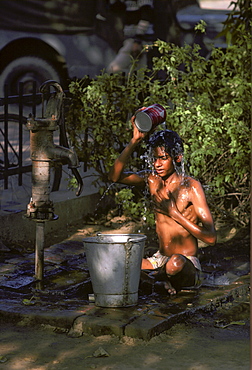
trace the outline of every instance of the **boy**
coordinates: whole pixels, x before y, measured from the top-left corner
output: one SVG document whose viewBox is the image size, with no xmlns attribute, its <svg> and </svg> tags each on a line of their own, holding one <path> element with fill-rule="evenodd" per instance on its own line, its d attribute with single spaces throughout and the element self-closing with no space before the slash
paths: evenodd
<svg viewBox="0 0 252 370">
<path fill-rule="evenodd" d="M 159 251 L 149 258 L 143 259 L 141 269 L 162 271 L 166 274 L 164 286 L 168 293 L 173 295 L 183 288 L 190 287 L 196 287 L 200 285 L 199 277 L 201 268 L 197 255 L 198 251 L 197 238 L 210 245 L 214 245 L 216 241 L 216 233 L 212 216 L 207 203 L 203 189 L 200 183 L 191 177 L 177 173 L 175 168 L 181 164 L 183 154 L 183 144 L 178 134 L 170 130 L 159 131 L 151 136 L 149 143 L 153 151 L 154 159 L 153 163 L 155 172 L 149 173 L 145 178 L 136 173 L 124 173 L 125 166 L 136 147 L 146 135 L 138 130 L 135 124 L 135 115 L 131 119 L 133 127 L 133 138 L 115 161 L 109 173 L 109 179 L 114 182 L 143 187 L 148 183 L 150 193 L 155 206 L 156 231 L 159 239 Z"/>
</svg>

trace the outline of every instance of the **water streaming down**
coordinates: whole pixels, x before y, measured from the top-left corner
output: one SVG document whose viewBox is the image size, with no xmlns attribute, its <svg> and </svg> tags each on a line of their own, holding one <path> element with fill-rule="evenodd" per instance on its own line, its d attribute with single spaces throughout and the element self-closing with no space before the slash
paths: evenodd
<svg viewBox="0 0 252 370">
<path fill-rule="evenodd" d="M 185 176 L 186 176 L 185 165 L 184 157 L 183 156 L 179 165 L 173 158 L 173 162 L 176 173 L 181 176 L 182 179 L 181 184 L 182 185 L 184 184 Z"/>
<path fill-rule="evenodd" d="M 142 158 L 144 165 L 144 171 L 150 171 L 153 175 L 154 173 L 153 158 L 150 148 L 147 148 L 145 154 L 140 157 L 141 160 Z M 146 175 L 145 178 L 146 186 L 143 192 L 144 194 L 143 203 L 143 210 L 144 210 L 143 214 L 142 219 L 144 223 L 147 223 L 147 218 L 146 216 L 150 201 L 150 194 L 148 184 L 148 180 Z M 142 230 L 137 231 L 140 233 L 141 231 Z M 149 230 L 149 226 L 147 229 Z"/>
<path fill-rule="evenodd" d="M 94 219 L 95 219 L 99 216 L 98 213 L 99 205 L 100 207 L 101 203 L 109 193 L 110 189 L 113 187 L 117 186 L 119 185 L 115 183 L 111 183 L 105 190 L 101 197 L 100 198 L 96 206 L 94 213 Z"/>
</svg>

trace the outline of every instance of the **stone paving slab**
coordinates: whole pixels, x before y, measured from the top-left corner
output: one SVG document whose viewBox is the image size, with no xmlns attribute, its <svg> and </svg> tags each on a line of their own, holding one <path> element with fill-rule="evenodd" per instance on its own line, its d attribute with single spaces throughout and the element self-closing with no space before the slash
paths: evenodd
<svg viewBox="0 0 252 370">
<path fill-rule="evenodd" d="M 208 292 L 204 292 L 206 300 L 210 302 L 200 305 L 193 305 L 189 303 L 185 309 L 176 313 L 169 313 L 165 314 L 159 311 L 160 305 L 154 312 L 153 310 L 149 311 L 144 315 L 138 318 L 125 327 L 125 335 L 131 337 L 149 340 L 153 337 L 169 329 L 174 325 L 183 321 L 197 314 L 205 312 L 212 312 L 227 305 L 234 304 L 241 300 L 245 299 L 249 293 L 249 286 L 245 284 L 238 287 L 229 287 L 232 289 L 226 289 L 225 292 L 222 291 L 215 295 L 215 298 L 210 298 L 211 292 L 208 299 Z M 183 294 L 181 291 L 181 298 Z"/>
<path fill-rule="evenodd" d="M 38 325 L 42 324 L 62 328 L 69 330 L 76 317 L 83 314 L 86 310 L 65 310 L 61 311 L 60 309 L 56 310 L 46 310 L 40 307 L 26 307 L 19 302 L 7 301 L 0 300 L 0 321 L 9 322 L 13 323 L 23 321 L 27 326 L 34 325 Z"/>
</svg>

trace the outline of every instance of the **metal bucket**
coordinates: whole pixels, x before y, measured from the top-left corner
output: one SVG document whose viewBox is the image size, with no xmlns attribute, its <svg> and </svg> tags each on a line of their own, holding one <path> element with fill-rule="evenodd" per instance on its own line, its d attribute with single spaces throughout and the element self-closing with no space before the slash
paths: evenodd
<svg viewBox="0 0 252 370">
<path fill-rule="evenodd" d="M 95 237 L 87 237 L 83 241 L 95 299 L 95 305 L 102 307 L 124 307 L 136 305 L 138 302 L 138 291 L 140 278 L 141 266 L 144 250 L 145 241 L 147 236 L 139 234 L 99 234 Z"/>
</svg>

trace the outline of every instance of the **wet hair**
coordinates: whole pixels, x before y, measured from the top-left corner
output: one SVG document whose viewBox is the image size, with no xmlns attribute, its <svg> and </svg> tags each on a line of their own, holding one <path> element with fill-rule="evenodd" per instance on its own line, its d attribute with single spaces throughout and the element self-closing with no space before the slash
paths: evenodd
<svg viewBox="0 0 252 370">
<path fill-rule="evenodd" d="M 178 134 L 174 131 L 170 130 L 161 130 L 163 131 L 158 131 L 156 132 L 150 137 L 149 142 L 149 146 L 153 149 L 159 147 L 164 147 L 166 152 L 167 153 L 175 160 L 178 155 L 183 154 L 184 149 L 182 140 Z"/>
</svg>

